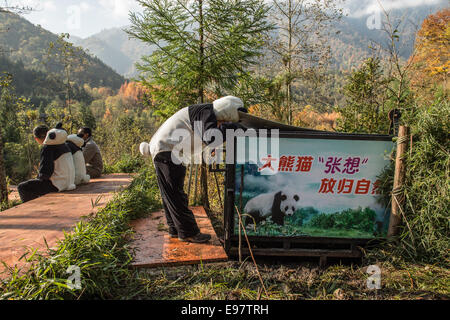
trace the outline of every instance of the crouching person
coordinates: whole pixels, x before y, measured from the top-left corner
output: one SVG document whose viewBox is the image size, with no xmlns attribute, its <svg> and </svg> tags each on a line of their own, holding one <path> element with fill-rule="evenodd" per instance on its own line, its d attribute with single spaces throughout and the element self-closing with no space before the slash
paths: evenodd
<svg viewBox="0 0 450 320">
<path fill-rule="evenodd" d="M 186 172 L 186 167 L 178 161 L 174 162 L 176 146 L 181 143 L 171 136 L 180 129 L 187 133 L 189 141 L 193 141 L 194 134 L 200 132 L 204 133 L 211 129 L 216 129 L 226 122 L 236 122 L 240 121 L 239 111 L 246 112 L 241 99 L 229 96 L 216 101 L 212 104 L 195 105 L 181 109 L 164 123 L 152 137 L 150 144 L 143 142 L 139 148 L 143 155 L 151 155 L 156 171 L 158 183 L 162 199 L 170 236 L 185 242 L 204 243 L 211 239 L 210 235 L 201 233 L 192 212 L 188 206 L 188 198 L 183 189 Z M 205 144 L 210 145 L 213 141 L 205 140 L 203 136 L 198 138 Z"/>
<path fill-rule="evenodd" d="M 84 144 L 84 140 L 76 135 L 69 135 L 66 143 L 71 151 L 73 158 L 74 165 L 75 171 L 75 185 L 86 184 L 90 182 L 90 176 L 86 174 L 86 168 L 85 159 L 81 148 Z"/>
<path fill-rule="evenodd" d="M 72 155 L 66 143 L 67 133 L 60 124 L 56 128 L 49 131 L 47 127 L 42 125 L 35 128 L 33 133 L 37 143 L 43 146 L 40 153 L 40 157 L 39 174 L 37 179 L 29 180 L 18 185 L 18 192 L 23 203 L 33 200 L 49 193 L 59 192 L 69 190 L 74 190 L 76 187 L 74 183 L 75 177 L 75 172 Z"/>
</svg>

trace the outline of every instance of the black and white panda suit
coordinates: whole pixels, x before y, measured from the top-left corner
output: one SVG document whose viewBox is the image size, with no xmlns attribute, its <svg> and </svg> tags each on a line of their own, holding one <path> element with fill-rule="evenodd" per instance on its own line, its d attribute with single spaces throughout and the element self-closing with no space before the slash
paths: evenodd
<svg viewBox="0 0 450 320">
<path fill-rule="evenodd" d="M 153 136 L 150 143 L 141 143 L 140 150 L 142 154 L 152 156 L 155 167 L 169 231 L 172 236 L 176 235 L 180 238 L 186 238 L 196 236 L 200 231 L 192 212 L 188 206 L 188 198 L 183 189 L 186 172 L 186 167 L 182 164 L 175 164 L 172 158 L 172 152 L 176 146 L 180 144 L 180 140 L 174 139 L 173 136 L 174 131 L 181 129 L 186 130 L 192 139 L 195 132 L 195 125 L 201 124 L 200 132 L 204 133 L 211 129 L 216 129 L 218 126 L 218 121 L 227 122 L 239 122 L 239 111 L 245 111 L 242 100 L 235 97 L 229 96 L 215 101 L 211 104 L 204 104 L 194 105 L 182 109 L 176 113 L 164 123 Z M 205 141 L 200 137 L 204 144 L 209 145 L 212 141 Z"/>
</svg>

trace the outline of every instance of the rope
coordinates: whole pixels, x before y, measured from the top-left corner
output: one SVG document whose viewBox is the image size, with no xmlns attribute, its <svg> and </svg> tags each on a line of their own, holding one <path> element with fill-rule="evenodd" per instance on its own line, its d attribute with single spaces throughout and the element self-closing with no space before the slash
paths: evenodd
<svg viewBox="0 0 450 320">
<path fill-rule="evenodd" d="M 269 298 L 269 296 L 265 286 L 257 264 L 253 254 L 252 250 L 247 234 L 246 230 L 243 225 L 241 213 L 240 212 L 236 205 L 235 204 L 235 208 L 238 214 L 240 227 L 242 227 L 244 234 L 248 247 L 253 263 L 256 269 L 257 274 L 265 293 L 268 298 Z M 239 234 L 241 233 L 239 229 Z"/>
<path fill-rule="evenodd" d="M 405 214 L 397 198 L 397 196 L 401 196 L 404 197 L 403 191 L 401 187 L 396 187 L 392 192 L 393 197 L 392 197 L 395 201 L 407 226 L 412 238 L 413 243 L 415 243 L 415 240 L 413 235 L 412 230 L 409 224 Z"/>
<path fill-rule="evenodd" d="M 403 144 L 409 142 L 409 138 L 410 140 L 409 136 L 401 136 L 403 137 L 398 137 L 397 141 L 397 145 Z"/>
</svg>

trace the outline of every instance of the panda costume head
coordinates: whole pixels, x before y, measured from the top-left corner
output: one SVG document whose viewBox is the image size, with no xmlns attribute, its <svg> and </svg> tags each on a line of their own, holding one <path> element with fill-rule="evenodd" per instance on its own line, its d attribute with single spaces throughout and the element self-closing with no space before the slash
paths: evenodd
<svg viewBox="0 0 450 320">
<path fill-rule="evenodd" d="M 298 210 L 300 202 L 300 197 L 298 193 L 287 190 L 281 190 L 281 191 L 258 195 L 248 201 L 245 207 L 245 212 L 251 216 L 247 218 L 247 223 L 251 223 L 253 220 L 257 223 L 270 217 L 273 222 L 279 225 L 284 225 L 284 220 L 285 216 L 291 216 Z"/>
<path fill-rule="evenodd" d="M 43 144 L 48 146 L 61 145 L 65 143 L 67 139 L 68 134 L 67 133 L 62 127 L 62 123 L 58 123 L 55 127 L 54 129 L 48 131 L 47 134 L 46 139 L 45 139 Z"/>
<path fill-rule="evenodd" d="M 217 121 L 230 122 L 239 122 L 240 119 L 239 112 L 247 112 L 241 99 L 233 96 L 226 96 L 213 102 L 213 110 L 216 117 Z"/>
</svg>

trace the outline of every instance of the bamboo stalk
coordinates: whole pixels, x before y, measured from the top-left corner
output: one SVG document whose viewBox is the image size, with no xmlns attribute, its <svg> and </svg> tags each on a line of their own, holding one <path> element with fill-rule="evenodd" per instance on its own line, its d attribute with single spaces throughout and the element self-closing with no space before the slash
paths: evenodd
<svg viewBox="0 0 450 320">
<path fill-rule="evenodd" d="M 388 238 L 392 238 L 398 234 L 398 229 L 402 221 L 402 209 L 405 199 L 403 187 L 405 176 L 406 171 L 405 158 L 405 154 L 408 146 L 409 136 L 409 128 L 405 126 L 400 126 L 399 129 L 397 144 L 396 161 L 395 165 L 394 184 L 392 194 L 391 214 L 388 232 Z"/>
<path fill-rule="evenodd" d="M 239 262 L 242 263 L 242 244 L 241 227 L 244 232 L 245 232 L 245 228 L 242 222 L 242 219 L 240 213 L 242 211 L 243 201 L 242 196 L 243 192 L 244 174 L 244 165 L 242 165 L 241 168 L 241 176 L 240 185 L 239 204 Z"/>
<path fill-rule="evenodd" d="M 218 179 L 217 174 L 215 171 L 213 174 L 215 178 L 216 186 L 219 199 L 219 201 L 222 212 L 224 211 L 224 207 L 222 202 L 221 191 Z"/>
</svg>

